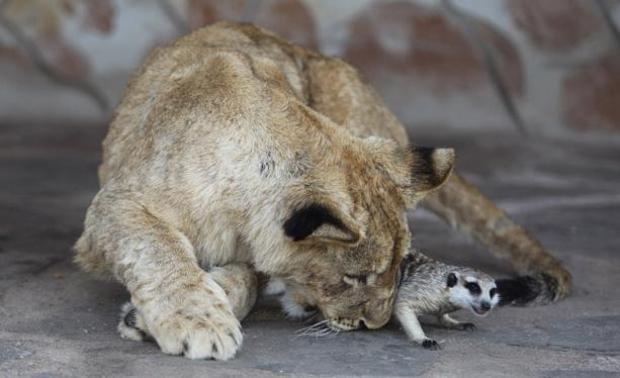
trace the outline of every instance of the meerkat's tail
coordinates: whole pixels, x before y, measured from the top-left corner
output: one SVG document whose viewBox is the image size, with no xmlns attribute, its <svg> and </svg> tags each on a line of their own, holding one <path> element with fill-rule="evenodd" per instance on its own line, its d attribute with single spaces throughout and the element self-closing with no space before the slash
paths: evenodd
<svg viewBox="0 0 620 378">
<path fill-rule="evenodd" d="M 501 299 L 500 304 L 513 304 L 544 303 L 561 299 L 571 291 L 571 275 L 556 258 L 551 255 L 535 238 L 509 218 L 506 213 L 497 207 L 471 184 L 454 172 L 442 187 L 425 198 L 422 204 L 445 220 L 454 227 L 467 233 L 487 247 L 495 256 L 509 260 L 520 277 L 497 280 L 498 290 Z"/>
</svg>

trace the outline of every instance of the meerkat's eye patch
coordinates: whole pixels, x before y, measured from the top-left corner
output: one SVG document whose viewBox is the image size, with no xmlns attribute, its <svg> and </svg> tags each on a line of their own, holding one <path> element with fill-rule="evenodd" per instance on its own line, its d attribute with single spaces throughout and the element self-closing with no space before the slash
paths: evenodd
<svg viewBox="0 0 620 378">
<path fill-rule="evenodd" d="M 472 295 L 477 295 L 481 294 L 481 289 L 477 282 L 468 282 L 464 284 L 465 288 L 467 288 Z"/>
<path fill-rule="evenodd" d="M 492 288 L 489 292 L 490 299 L 491 297 L 492 299 L 495 295 L 497 291 L 497 289 L 496 288 Z"/>
<path fill-rule="evenodd" d="M 294 211 L 290 217 L 285 222 L 283 226 L 285 234 L 290 237 L 295 241 L 300 241 L 308 239 L 338 242 L 348 244 L 355 243 L 359 240 L 360 236 L 358 232 L 353 231 L 351 226 L 346 225 L 344 221 L 332 210 L 323 205 L 315 203 Z"/>
<path fill-rule="evenodd" d="M 457 283 L 458 280 L 456 275 L 454 274 L 456 273 L 450 273 L 448 276 L 447 283 L 447 287 L 452 288 L 450 287 L 454 287 Z"/>
</svg>

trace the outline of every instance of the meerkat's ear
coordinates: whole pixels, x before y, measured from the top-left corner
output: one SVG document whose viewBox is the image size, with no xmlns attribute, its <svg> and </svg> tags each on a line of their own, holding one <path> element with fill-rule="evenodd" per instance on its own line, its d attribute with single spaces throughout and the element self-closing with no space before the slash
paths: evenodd
<svg viewBox="0 0 620 378">
<path fill-rule="evenodd" d="M 453 287 L 457 284 L 458 280 L 458 279 L 457 275 L 453 272 L 450 272 L 447 279 L 447 287 L 449 288 Z"/>
<path fill-rule="evenodd" d="M 438 188 L 447 180 L 453 169 L 455 157 L 455 151 L 451 148 L 411 147 L 411 183 L 414 196 L 419 199 L 429 192 Z"/>
<path fill-rule="evenodd" d="M 361 237 L 358 225 L 352 220 L 337 210 L 318 203 L 312 203 L 294 211 L 285 222 L 283 227 L 286 235 L 297 242 L 309 241 L 320 242 L 332 242 L 349 245 L 357 244 Z"/>
</svg>

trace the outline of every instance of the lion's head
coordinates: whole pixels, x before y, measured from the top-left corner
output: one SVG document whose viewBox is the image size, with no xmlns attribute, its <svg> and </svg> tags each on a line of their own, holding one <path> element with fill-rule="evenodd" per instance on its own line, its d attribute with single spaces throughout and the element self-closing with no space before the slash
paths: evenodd
<svg viewBox="0 0 620 378">
<path fill-rule="evenodd" d="M 288 262 L 288 272 L 282 276 L 302 306 L 317 306 L 333 330 L 354 330 L 364 325 L 372 329 L 381 327 L 389 320 L 398 285 L 400 264 L 410 245 L 410 234 L 405 211 L 413 206 L 426 194 L 444 183 L 453 168 L 454 152 L 450 149 L 412 148 L 399 148 L 395 143 L 372 137 L 357 145 L 344 147 L 337 160 L 326 157 L 290 191 L 287 202 L 288 214 L 282 226 L 290 247 L 294 250 Z"/>
</svg>

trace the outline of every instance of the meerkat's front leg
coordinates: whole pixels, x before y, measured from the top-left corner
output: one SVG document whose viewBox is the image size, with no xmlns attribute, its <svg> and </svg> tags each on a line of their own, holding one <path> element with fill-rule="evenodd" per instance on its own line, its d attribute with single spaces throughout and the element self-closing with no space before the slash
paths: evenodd
<svg viewBox="0 0 620 378">
<path fill-rule="evenodd" d="M 428 338 L 425 334 L 413 309 L 409 306 L 402 304 L 397 304 L 394 311 L 394 315 L 401 325 L 410 339 L 428 349 L 435 350 L 440 349 L 440 345 L 435 340 Z"/>
<path fill-rule="evenodd" d="M 241 346 L 242 339 L 241 326 L 234 313 L 225 291 L 215 280 L 218 275 L 206 272 L 199 266 L 190 241 L 174 226 L 157 217 L 140 198 L 129 197 L 127 191 L 115 191 L 103 189 L 95 198 L 88 211 L 83 235 L 76 245 L 77 263 L 90 270 L 106 266 L 127 288 L 145 329 L 155 340 L 164 353 L 179 355 L 194 359 L 214 358 L 224 360 L 232 358 Z"/>
<path fill-rule="evenodd" d="M 472 331 L 476 329 L 475 324 L 468 322 L 461 322 L 451 317 L 449 314 L 445 313 L 446 314 L 438 315 L 438 320 L 441 325 L 446 328 L 459 330 Z"/>
</svg>

